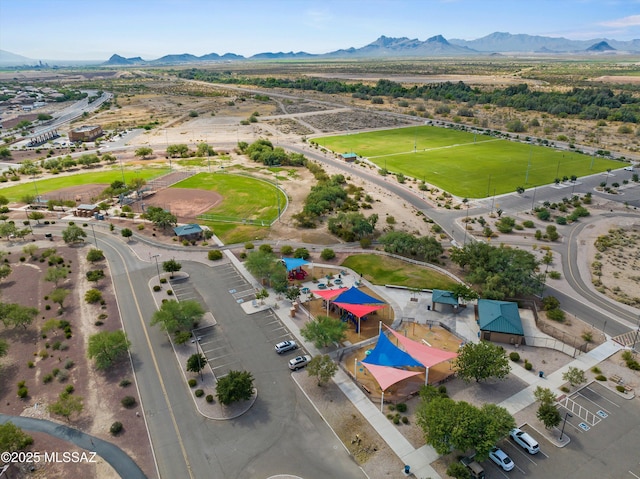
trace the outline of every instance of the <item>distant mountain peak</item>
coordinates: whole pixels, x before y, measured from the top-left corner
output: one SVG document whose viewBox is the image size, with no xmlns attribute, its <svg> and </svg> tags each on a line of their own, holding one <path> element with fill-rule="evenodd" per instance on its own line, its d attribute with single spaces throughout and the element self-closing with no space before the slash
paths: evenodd
<svg viewBox="0 0 640 479">
<path fill-rule="evenodd" d="M 441 35 L 437 35 L 429 38 L 424 42 L 427 43 L 434 43 L 446 45 L 450 45 L 450 43 Z"/>
<path fill-rule="evenodd" d="M 587 48 L 586 51 L 593 52 L 615 51 L 616 49 L 612 47 L 605 41 L 601 41 L 599 42 L 594 44 Z"/>
</svg>

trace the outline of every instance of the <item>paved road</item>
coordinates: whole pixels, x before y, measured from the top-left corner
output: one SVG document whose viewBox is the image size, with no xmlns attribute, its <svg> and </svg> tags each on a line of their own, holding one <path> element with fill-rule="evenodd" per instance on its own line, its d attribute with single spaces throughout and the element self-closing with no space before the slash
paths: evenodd
<svg viewBox="0 0 640 479">
<path fill-rule="evenodd" d="M 147 284 L 149 279 L 156 275 L 155 265 L 138 262 L 125 244 L 107 234 L 98 235 L 98 241 L 109 261 L 120 308 L 127 334 L 132 343 L 132 353 L 137 382 L 161 477 L 226 477 L 261 478 L 279 474 L 292 474 L 307 478 L 343 477 L 348 478 L 364 478 L 363 473 L 313 407 L 292 381 L 285 358 L 276 355 L 258 323 L 244 313 L 226 287 L 225 276 L 216 274 L 216 268 L 182 260 L 183 270 L 191 273 L 191 280 L 214 315 L 242 363 L 254 376 L 259 393 L 257 402 L 248 413 L 232 421 L 208 421 L 197 413 L 166 336 L 156 328 L 149 328 L 148 321 L 155 310 Z"/>
<path fill-rule="evenodd" d="M 20 416 L 11 416 L 0 413 L 0 424 L 11 422 L 22 429 L 34 432 L 42 432 L 59 438 L 74 444 L 79 447 L 88 451 L 94 451 L 112 466 L 117 473 L 123 478 L 132 479 L 145 479 L 147 477 L 134 461 L 123 451 L 117 446 L 111 443 L 90 435 L 84 433 L 76 429 L 50 421 Z M 49 451 L 40 451 L 44 453 Z"/>
</svg>

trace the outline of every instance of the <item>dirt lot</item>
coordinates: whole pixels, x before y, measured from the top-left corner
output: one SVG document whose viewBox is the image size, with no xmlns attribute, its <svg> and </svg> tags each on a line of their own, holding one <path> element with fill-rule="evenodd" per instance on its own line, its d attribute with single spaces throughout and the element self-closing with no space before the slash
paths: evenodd
<svg viewBox="0 0 640 479">
<path fill-rule="evenodd" d="M 223 197 L 219 194 L 213 191 L 188 189 L 182 188 L 171 188 L 161 190 L 151 196 L 145 198 L 143 203 L 147 206 L 154 206 L 169 209 L 173 214 L 177 216 L 179 222 L 184 223 L 193 222 L 197 215 L 204 213 L 214 207 L 222 201 Z"/>
<path fill-rule="evenodd" d="M 112 331 L 122 328 L 108 269 L 104 261 L 89 265 L 85 258 L 90 246 L 70 247 L 46 241 L 35 243 L 39 248 L 32 257 L 22 252 L 23 243 L 4 245 L 12 272 L 0 286 L 3 302 L 35 307 L 39 311 L 35 321 L 27 328 L 2 328 L 0 336 L 10 344 L 8 357 L 2 359 L 2 373 L 0 377 L 0 412 L 13 415 L 23 415 L 65 423 L 62 417 L 50 415 L 46 409 L 69 384 L 74 386 L 73 394 L 83 398 L 84 408 L 81 414 L 71 416 L 70 426 L 117 444 L 133 458 L 149 477 L 154 477 L 154 467 L 144 421 L 135 415 L 138 408 L 124 409 L 119 402 L 125 395 L 138 396 L 133 385 L 123 388 L 118 385 L 123 378 L 133 379 L 129 361 L 123 360 L 106 372 L 98 372 L 85 355 L 89 335 L 102 331 Z M 59 282 L 58 287 L 70 290 L 62 310 L 48 298 L 56 284 L 42 280 L 50 264 L 42 255 L 51 248 L 52 253 L 62 258 L 71 271 L 67 278 Z M 113 477 L 106 466 L 87 468 L 82 465 L 67 467 L 40 464 L 36 466 L 40 475 L 30 477 L 60 477 L 64 474 L 70 474 L 74 477 Z M 70 450 L 71 445 L 40 433 L 31 449 L 39 451 Z M 84 300 L 84 292 L 93 287 L 101 291 L 105 305 L 89 305 Z M 106 277 L 96 285 L 89 284 L 84 273 L 90 269 L 103 269 Z M 48 321 L 62 319 L 69 321 L 72 332 L 66 333 L 57 327 L 47 330 Z M 113 438 L 108 430 L 115 420 L 123 423 L 125 431 Z M 17 397 L 17 383 L 24 380 L 29 393 L 23 400 Z"/>
</svg>

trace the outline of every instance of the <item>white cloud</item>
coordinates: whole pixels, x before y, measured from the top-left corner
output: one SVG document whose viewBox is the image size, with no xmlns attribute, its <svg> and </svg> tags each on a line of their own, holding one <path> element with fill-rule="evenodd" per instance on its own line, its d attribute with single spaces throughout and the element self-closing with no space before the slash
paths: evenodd
<svg viewBox="0 0 640 479">
<path fill-rule="evenodd" d="M 601 22 L 600 25 L 608 27 L 619 28 L 632 27 L 636 26 L 640 26 L 640 15 L 633 15 L 625 17 L 609 21 Z"/>
</svg>

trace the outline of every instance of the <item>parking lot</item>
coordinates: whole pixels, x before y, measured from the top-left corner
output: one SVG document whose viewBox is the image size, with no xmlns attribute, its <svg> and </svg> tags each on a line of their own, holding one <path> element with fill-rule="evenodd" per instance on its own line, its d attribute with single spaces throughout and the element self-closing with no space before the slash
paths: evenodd
<svg viewBox="0 0 640 479">
<path fill-rule="evenodd" d="M 564 434 L 570 436 L 570 441 L 565 447 L 559 448 L 538 431 L 544 431 L 544 426 L 539 422 L 521 427 L 540 443 L 540 452 L 535 455 L 530 455 L 510 438 L 501 441 L 498 445 L 515 462 L 515 469 L 506 473 L 489 460 L 482 463 L 488 478 L 499 477 L 529 477 L 537 479 L 556 478 L 619 478 L 640 479 L 640 400 L 637 398 L 628 400 L 598 383 L 594 382 L 577 392 L 568 395 L 561 402 L 560 412 L 563 419 L 567 418 Z M 560 426 L 550 432 L 557 440 L 561 433 L 562 421 Z M 535 404 L 529 407 L 537 409 Z"/>
<path fill-rule="evenodd" d="M 212 370 L 217 378 L 223 377 L 232 370 L 252 370 L 247 361 L 249 353 L 254 358 L 256 351 L 243 347 L 241 343 L 236 342 L 230 340 L 225 330 L 225 324 L 218 323 L 214 326 L 206 326 L 194 330 L 194 337 L 198 338 L 199 347 L 206 358 Z M 277 355 L 274 350 L 275 343 L 287 340 L 294 340 L 293 336 L 278 317 L 269 309 L 262 311 L 258 311 L 247 316 L 242 311 L 242 319 L 238 319 L 236 325 L 250 321 L 257 326 L 261 334 L 252 333 L 254 337 L 264 337 L 265 347 L 274 356 L 274 360 L 282 364 L 282 368 L 286 369 L 288 360 L 300 354 L 306 354 L 303 348 Z M 227 293 L 238 303 L 255 300 L 255 290 L 232 266 L 228 265 L 217 268 L 217 272 L 222 278 L 227 288 Z M 175 289 L 175 294 L 180 300 L 191 299 L 202 301 L 197 290 L 189 282 L 179 285 L 172 285 Z M 251 328 L 255 331 L 255 326 Z"/>
</svg>

